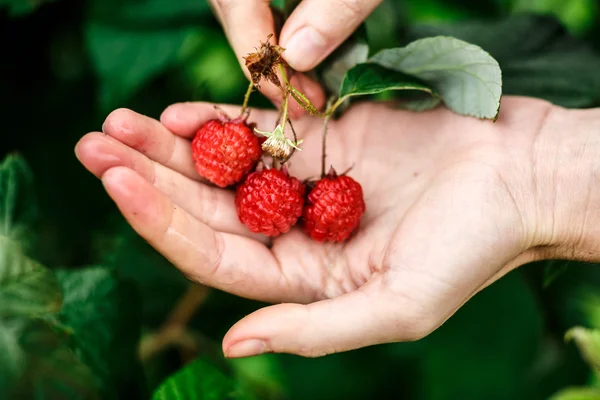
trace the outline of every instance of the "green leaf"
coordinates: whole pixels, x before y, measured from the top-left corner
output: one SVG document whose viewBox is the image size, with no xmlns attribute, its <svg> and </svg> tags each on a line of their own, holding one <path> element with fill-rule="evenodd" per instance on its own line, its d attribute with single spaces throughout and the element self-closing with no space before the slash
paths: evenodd
<svg viewBox="0 0 600 400">
<path fill-rule="evenodd" d="M 340 98 L 347 98 L 351 96 L 366 95 L 375 94 L 390 90 L 414 90 L 426 92 L 433 96 L 435 95 L 431 89 L 416 78 L 404 74 L 375 64 L 359 64 L 348 71 L 342 83 L 339 94 Z"/>
<path fill-rule="evenodd" d="M 71 350 L 61 339 L 45 322 L 37 320 L 28 320 L 18 333 L 20 349 L 15 351 L 20 351 L 25 360 L 25 368 L 19 379 L 13 382 L 14 386 L 10 389 L 12 396 L 7 398 L 28 399 L 32 398 L 39 399 L 100 399 L 93 375 L 89 368 L 79 360 Z"/>
<path fill-rule="evenodd" d="M 93 370 L 95 378 L 105 391 L 104 398 L 114 398 L 121 387 L 127 387 L 129 391 L 133 391 L 139 378 L 140 365 L 137 360 L 137 349 L 141 328 L 139 312 L 139 301 L 135 289 L 118 277 L 114 271 L 100 267 L 88 267 L 75 270 L 57 270 L 56 274 L 64 290 L 64 304 L 59 316 L 59 322 L 73 333 L 69 337 L 69 343 L 79 357 Z"/>
<path fill-rule="evenodd" d="M 576 326 L 568 330 L 565 335 L 565 340 L 568 341 L 574 340 L 576 343 L 583 357 L 596 372 L 600 373 L 600 330 L 588 329 L 580 326 Z"/>
<path fill-rule="evenodd" d="M 211 400 L 236 399 L 247 398 L 239 390 L 233 380 L 218 369 L 211 363 L 203 359 L 199 358 L 167 378 L 157 389 L 152 396 L 152 400 Z"/>
<path fill-rule="evenodd" d="M 180 0 L 176 1 L 164 0 L 91 0 L 90 13 L 96 21 L 101 20 L 109 24 L 117 23 L 122 26 L 134 27 L 139 28 L 144 27 L 149 29 L 156 28 L 163 28 L 170 24 L 173 28 L 180 27 L 185 23 L 195 21 L 207 15 L 213 15 L 208 1 L 188 0 Z"/>
<path fill-rule="evenodd" d="M 0 0 L 0 10 L 5 7 L 8 7 L 9 12 L 9 16 L 14 17 L 19 16 L 23 16 L 33 12 L 45 2 L 54 1 L 52 0 Z"/>
<path fill-rule="evenodd" d="M 24 327 L 25 320 L 21 318 L 6 318 L 0 317 L 0 398 L 8 398 L 8 390 L 22 373 L 25 367 L 25 355 L 19 345 L 19 338 Z"/>
<path fill-rule="evenodd" d="M 99 250 L 98 256 L 101 260 L 102 265 L 106 265 L 118 271 L 119 275 L 135 283 L 141 297 L 143 321 L 145 325 L 157 327 L 162 324 L 165 316 L 177 302 L 190 283 L 173 265 L 143 239 L 125 222 L 121 221 L 115 228 L 110 238 L 111 243 Z M 143 273 L 140 273 L 140 266 L 143 266 Z"/>
<path fill-rule="evenodd" d="M 369 59 L 369 61 L 399 72 L 416 77 L 428 84 L 439 93 L 446 106 L 457 113 L 482 118 L 495 119 L 498 114 L 502 92 L 502 74 L 497 61 L 480 47 L 452 37 L 438 36 L 417 40 L 405 47 L 382 50 Z"/>
<path fill-rule="evenodd" d="M 560 0 L 514 0 L 511 12 L 515 13 L 534 12 L 538 14 L 550 14 L 560 19 L 563 24 L 572 32 L 578 34 L 584 33 L 592 27 L 598 15 L 598 4 L 596 0 L 572 0 L 568 1 Z"/>
<path fill-rule="evenodd" d="M 249 393 L 253 393 L 259 399 L 283 399 L 288 397 L 282 367 L 277 355 L 271 354 L 265 354 L 260 356 L 232 359 L 229 361 L 241 386 L 245 388 Z"/>
<path fill-rule="evenodd" d="M 4 316 L 21 315 L 33 316 L 56 312 L 61 308 L 62 294 L 59 284 L 52 272 L 35 261 L 24 255 L 16 244 L 5 237 L 0 236 L 0 317 Z"/>
<path fill-rule="evenodd" d="M 38 216 L 38 210 L 35 197 L 34 180 L 32 172 L 24 158 L 17 154 L 11 154 L 6 157 L 0 165 L 0 235 L 10 239 L 22 246 L 26 247 L 32 243 L 33 227 L 37 220 Z"/>
<path fill-rule="evenodd" d="M 573 387 L 564 389 L 552 396 L 549 400 L 600 400 L 600 389 L 596 388 L 578 387 Z"/>
<path fill-rule="evenodd" d="M 500 400 L 509 399 L 513 400 L 538 398 L 532 395 L 539 392 L 535 380 L 531 378 L 531 368 L 535 360 L 542 333 L 542 321 L 536 298 L 518 271 L 514 271 L 477 294 L 451 317 L 446 323 L 424 340 L 425 350 L 419 357 L 422 362 L 421 381 L 428 383 L 422 386 L 423 393 L 419 398 L 434 400 L 473 399 Z M 453 374 L 447 373 L 451 369 Z"/>
<path fill-rule="evenodd" d="M 355 39 L 350 43 L 343 45 L 327 60 L 328 63 L 321 74 L 325 85 L 330 92 L 337 93 L 340 89 L 345 76 L 349 70 L 358 64 L 366 62 L 368 57 L 369 47 L 364 41 L 359 41 Z"/>
<path fill-rule="evenodd" d="M 88 49 L 101 84 L 100 91 L 100 105 L 106 110 L 120 106 L 131 96 L 148 82 L 162 73 L 169 68 L 180 63 L 191 53 L 195 50 L 201 41 L 196 28 L 187 28 L 140 30 L 125 28 L 99 23 L 92 21 L 87 24 L 85 35 Z"/>
<path fill-rule="evenodd" d="M 600 56 L 582 41 L 572 38 L 554 17 L 524 14 L 511 16 L 494 21 L 482 20 L 463 21 L 459 24 L 431 25 L 417 25 L 412 27 L 405 40 L 410 41 L 437 35 L 452 36 L 484 48 L 497 60 L 502 70 L 503 94 L 528 96 L 540 98 L 564 107 L 580 108 L 594 106 L 600 98 Z"/>
</svg>

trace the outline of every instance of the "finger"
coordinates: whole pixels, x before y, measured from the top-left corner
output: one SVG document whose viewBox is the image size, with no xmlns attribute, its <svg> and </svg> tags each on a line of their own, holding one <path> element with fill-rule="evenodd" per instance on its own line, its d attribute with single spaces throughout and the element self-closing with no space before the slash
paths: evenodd
<svg viewBox="0 0 600 400">
<path fill-rule="evenodd" d="M 235 53 L 246 76 L 250 80 L 250 76 L 244 57 L 260 48 L 260 43 L 267 40 L 268 35 L 273 34 L 270 40 L 272 44 L 276 44 L 277 40 L 273 17 L 268 0 L 210 0 L 211 4 L 215 13 L 223 26 L 227 37 Z M 324 93 L 318 84 L 304 75 L 298 74 L 291 78 L 291 83 L 314 103 L 317 108 L 321 108 L 325 102 Z M 282 101 L 282 90 L 271 83 L 263 80 L 260 85 L 261 93 L 270 99 L 276 106 L 280 106 Z M 290 101 L 290 117 L 297 118 L 303 114 L 303 109 L 294 101 Z"/>
<path fill-rule="evenodd" d="M 109 114 L 103 125 L 103 132 L 145 155 L 150 159 L 190 178 L 201 181 L 206 181 L 195 170 L 190 142 L 172 133 L 158 121 L 128 109 L 117 109 Z"/>
<path fill-rule="evenodd" d="M 160 116 L 161 123 L 170 131 L 183 138 L 191 139 L 204 123 L 219 116 L 213 104 L 201 102 L 189 102 L 187 103 L 176 103 L 166 108 Z M 257 109 L 252 109 L 248 121 L 250 123 L 255 123 L 259 129 L 268 130 L 272 130 L 276 125 L 278 116 L 277 112 Z M 228 105 L 217 105 L 221 110 L 231 118 L 233 118 L 240 115 L 241 107 Z"/>
<path fill-rule="evenodd" d="M 293 299 L 298 294 L 288 283 L 277 262 L 268 249 L 260 243 L 238 235 L 218 232 L 194 218 L 182 209 L 174 205 L 169 198 L 156 189 L 134 171 L 125 167 L 118 167 L 107 170 L 101 178 L 106 190 L 132 228 L 184 274 L 191 279 L 200 283 L 244 297 L 262 301 L 273 302 L 283 299 Z"/>
<path fill-rule="evenodd" d="M 294 354 L 307 357 L 315 357 L 364 347 L 375 344 L 415 339 L 418 321 L 413 321 L 416 314 L 413 303 L 401 297 L 396 298 L 384 287 L 381 278 L 370 282 L 359 290 L 345 294 L 339 297 L 306 305 L 296 304 L 283 304 L 263 308 L 248 316 L 233 326 L 222 341 L 225 355 L 233 358 L 250 356 L 269 352 Z M 423 315 L 421 319 L 426 320 L 427 316 Z M 412 326 L 409 322 L 416 322 Z"/>
<path fill-rule="evenodd" d="M 280 44 L 286 49 L 283 56 L 291 67 L 299 71 L 306 71 L 312 69 L 322 61 L 336 48 L 353 33 L 356 29 L 383 0 L 332 0 L 328 1 L 316 0 L 303 0 L 296 8 L 285 23 L 281 31 Z"/>
<path fill-rule="evenodd" d="M 142 154 L 130 148 L 113 138 L 98 132 L 93 132 L 83 137 L 76 145 L 75 152 L 78 158 L 87 169 L 99 178 L 109 169 L 120 166 L 131 168 L 147 181 L 152 184 L 172 200 L 174 204 L 180 207 L 195 218 L 219 231 L 243 235 L 259 240 L 265 240 L 262 236 L 253 234 L 240 222 L 234 204 L 234 196 L 232 192 L 218 189 L 193 180 L 182 175 L 151 160 Z"/>
</svg>

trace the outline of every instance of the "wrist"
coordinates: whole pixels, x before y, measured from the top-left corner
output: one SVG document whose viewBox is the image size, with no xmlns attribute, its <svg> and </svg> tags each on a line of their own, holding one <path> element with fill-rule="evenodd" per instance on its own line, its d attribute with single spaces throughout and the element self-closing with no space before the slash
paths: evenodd
<svg viewBox="0 0 600 400">
<path fill-rule="evenodd" d="M 538 247 L 544 258 L 600 262 L 600 109 L 582 110 L 570 110 L 559 107 L 552 107 L 541 129 L 533 147 L 533 155 L 537 208 L 540 221 L 539 226 L 544 234 L 540 235 L 541 240 Z"/>
</svg>

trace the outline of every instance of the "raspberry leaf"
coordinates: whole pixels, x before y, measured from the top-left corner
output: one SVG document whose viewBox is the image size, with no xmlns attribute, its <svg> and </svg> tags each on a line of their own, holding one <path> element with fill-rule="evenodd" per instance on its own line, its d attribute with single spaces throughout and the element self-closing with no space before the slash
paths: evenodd
<svg viewBox="0 0 600 400">
<path fill-rule="evenodd" d="M 324 83 L 328 90 L 335 92 L 339 91 L 349 70 L 359 64 L 366 62 L 368 58 L 369 48 L 368 44 L 363 40 L 352 39 L 352 41 L 345 44 L 332 55 L 326 66 L 323 70 L 322 75 Z"/>
<path fill-rule="evenodd" d="M 58 282 L 50 271 L 34 260 L 28 257 L 24 252 L 33 242 L 33 230 L 38 214 L 34 196 L 33 176 L 25 160 L 20 155 L 9 155 L 0 165 L 0 316 L 13 316 L 17 315 L 34 316 L 55 312 L 60 309 L 62 296 Z"/>
<path fill-rule="evenodd" d="M 571 36 L 555 17 L 525 14 L 512 16 L 495 21 L 483 20 L 463 21 L 459 24 L 416 25 L 411 27 L 405 40 L 410 41 L 437 35 L 452 36 L 484 48 L 497 60 L 502 70 L 503 93 L 509 95 L 520 95 L 541 98 L 563 107 L 578 108 L 596 106 L 600 96 L 600 56 L 586 43 Z"/>
<path fill-rule="evenodd" d="M 152 396 L 152 400 L 189 400 L 212 399 L 227 399 L 231 398 L 240 399 L 249 399 L 248 396 L 241 392 L 234 380 L 221 371 L 212 363 L 202 358 L 198 358 L 166 379 L 157 389 Z"/>
<path fill-rule="evenodd" d="M 62 287 L 64 294 L 63 306 L 56 322 L 70 331 L 67 342 L 83 362 L 91 368 L 97 381 L 103 389 L 105 398 L 112 398 L 118 393 L 119 387 L 125 385 L 132 391 L 136 390 L 134 382 L 140 381 L 137 371 L 141 371 L 136 352 L 141 328 L 139 301 L 135 288 L 128 282 L 120 278 L 115 271 L 101 267 L 94 266 L 73 270 L 56 270 L 56 275 Z"/>
<path fill-rule="evenodd" d="M 62 295 L 59 284 L 52 272 L 37 262 L 24 255 L 16 244 L 0 236 L 0 316 L 37 316 L 58 311 L 61 307 Z"/>
<path fill-rule="evenodd" d="M 18 16 L 23 16 L 33 12 L 44 3 L 51 0 L 0 0 L 0 11 L 7 6 L 9 11 L 9 16 L 15 17 Z"/>
<path fill-rule="evenodd" d="M 437 36 L 414 41 L 405 47 L 381 50 L 368 60 L 383 67 L 415 77 L 423 81 L 437 91 L 445 105 L 458 114 L 490 119 L 495 119 L 499 111 L 500 101 L 502 93 L 502 77 L 500 67 L 497 61 L 480 47 L 452 37 L 442 36 Z"/>
<path fill-rule="evenodd" d="M 571 388 L 564 389 L 549 398 L 549 400 L 600 400 L 600 389 L 591 387 L 573 387 Z"/>
<path fill-rule="evenodd" d="M 33 175 L 26 161 L 22 156 L 15 154 L 11 154 L 6 157 L 0 165 L 0 236 L 14 242 L 14 244 L 20 247 L 27 248 L 32 244 L 34 235 L 34 225 L 38 219 L 38 210 L 35 198 L 34 182 Z"/>
<path fill-rule="evenodd" d="M 437 98 L 439 95 L 428 86 L 418 79 L 408 75 L 370 63 L 363 63 L 357 65 L 349 70 L 346 74 L 342 83 L 339 94 L 340 98 L 345 100 L 352 96 L 367 95 L 375 94 L 391 90 L 405 90 L 425 92 L 432 97 Z"/>
<path fill-rule="evenodd" d="M 58 331 L 43 320 L 19 318 L 0 318 L 0 325 L 0 382 L 7 383 L 0 385 L 0 398 L 30 399 L 35 394 L 35 399 L 88 399 L 93 400 L 101 398 L 92 372 L 64 342 L 64 336 L 70 334 L 65 331 Z"/>
<path fill-rule="evenodd" d="M 600 330 L 588 329 L 580 326 L 576 326 L 567 331 L 565 335 L 565 340 L 568 341 L 574 340 L 578 347 L 583 357 L 590 366 L 600 375 Z"/>
</svg>

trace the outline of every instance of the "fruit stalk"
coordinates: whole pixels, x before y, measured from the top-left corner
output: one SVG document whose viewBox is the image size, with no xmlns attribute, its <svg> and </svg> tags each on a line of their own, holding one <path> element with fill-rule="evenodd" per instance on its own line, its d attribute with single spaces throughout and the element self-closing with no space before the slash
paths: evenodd
<svg viewBox="0 0 600 400">
<path fill-rule="evenodd" d="M 247 110 L 250 96 L 254 88 L 254 85 L 252 81 L 250 81 L 249 85 L 245 94 L 244 99 L 241 110 L 240 115 L 242 115 L 243 116 L 246 111 Z"/>
</svg>

